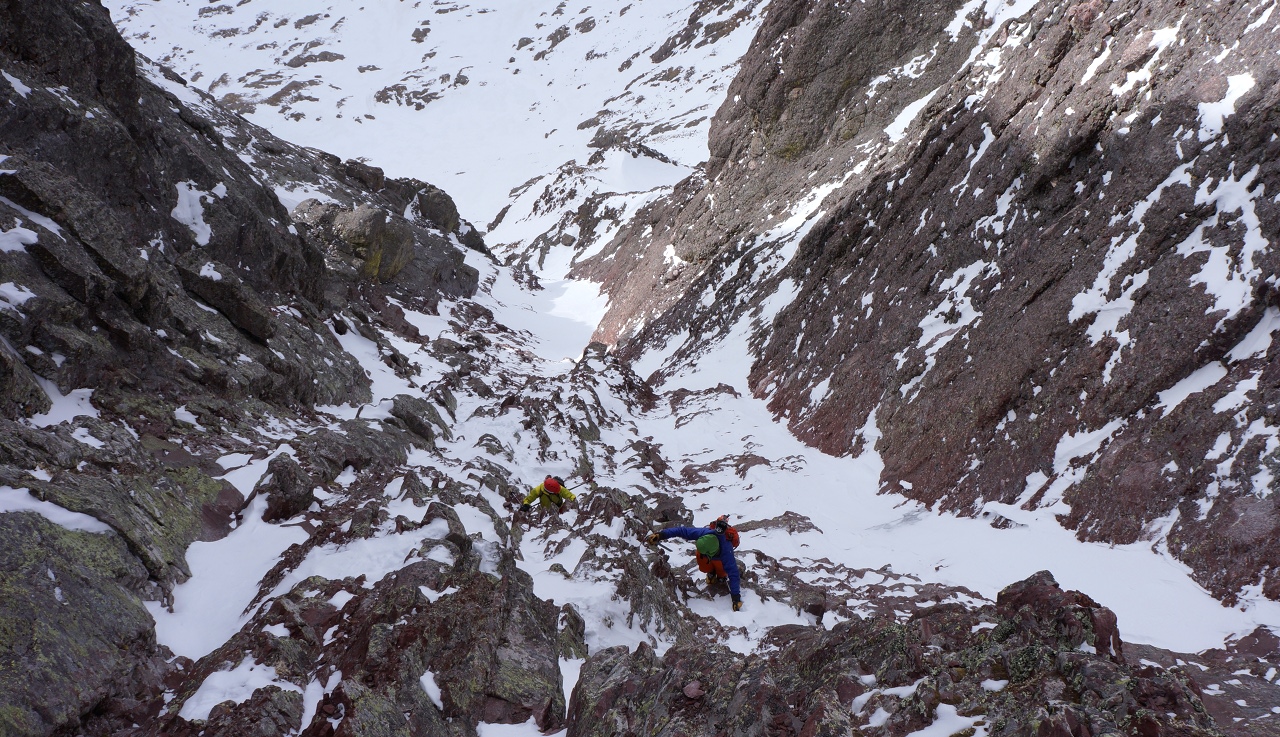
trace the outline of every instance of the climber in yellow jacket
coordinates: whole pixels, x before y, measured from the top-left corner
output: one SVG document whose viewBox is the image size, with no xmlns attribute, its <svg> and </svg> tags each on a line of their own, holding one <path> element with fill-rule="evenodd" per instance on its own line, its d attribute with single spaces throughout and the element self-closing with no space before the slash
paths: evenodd
<svg viewBox="0 0 1280 737">
<path fill-rule="evenodd" d="M 544 509 L 555 507 L 558 512 L 563 512 L 567 503 L 575 500 L 576 496 L 564 485 L 563 479 L 548 475 L 541 484 L 534 488 L 524 499 L 520 508 L 522 512 L 528 512 L 533 502 L 538 499 Z"/>
</svg>

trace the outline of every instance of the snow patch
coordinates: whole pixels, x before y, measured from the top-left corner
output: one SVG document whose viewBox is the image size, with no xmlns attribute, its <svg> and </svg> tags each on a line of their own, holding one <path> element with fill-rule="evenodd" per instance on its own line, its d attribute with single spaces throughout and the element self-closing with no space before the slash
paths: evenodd
<svg viewBox="0 0 1280 737">
<path fill-rule="evenodd" d="M 218 188 L 211 192 L 199 189 L 193 180 L 176 183 L 177 203 L 170 214 L 173 219 L 187 226 L 199 246 L 206 246 L 211 241 L 212 229 L 204 220 L 204 204 L 212 202 L 216 196 L 225 196 L 225 188 L 220 185 L 222 194 L 217 194 Z"/>
<path fill-rule="evenodd" d="M 32 512 L 41 516 L 51 522 L 69 530 L 96 533 L 112 533 L 114 528 L 91 516 L 68 510 L 54 503 L 38 499 L 31 495 L 28 489 L 0 486 L 0 513 Z"/>
<path fill-rule="evenodd" d="M 934 89 L 923 97 L 908 105 L 884 130 L 891 142 L 896 143 L 904 138 L 907 130 L 924 108 L 933 98 L 941 88 Z"/>
<path fill-rule="evenodd" d="M 0 252 L 4 253 L 26 251 L 25 246 L 34 244 L 38 242 L 38 237 L 35 232 L 20 225 L 16 225 L 8 230 L 0 230 Z"/>
<path fill-rule="evenodd" d="M 0 251 L 20 251 L 25 250 L 25 245 L 35 244 L 39 240 L 35 232 L 21 226 L 21 220 L 10 231 L 0 231 Z M 0 197 L 0 203 L 13 210 L 50 233 L 64 240 L 61 227 L 51 219 L 46 216 L 33 212 L 5 197 Z"/>
<path fill-rule="evenodd" d="M 442 699 L 442 692 L 435 679 L 435 674 L 431 671 L 427 671 L 419 679 L 422 688 L 437 709 L 443 712 L 444 707 Z"/>
<path fill-rule="evenodd" d="M 1080 85 L 1082 86 L 1092 79 L 1100 67 L 1110 57 L 1111 51 L 1112 38 L 1108 37 L 1102 51 L 1089 65 L 1080 81 Z"/>
<path fill-rule="evenodd" d="M 181 405 L 174 410 L 174 416 L 177 421 L 192 425 L 197 431 L 204 432 L 208 431 L 198 420 L 197 416 L 185 407 L 187 405 Z"/>
<path fill-rule="evenodd" d="M 215 281 L 220 281 L 224 278 L 222 276 L 212 262 L 206 262 L 200 269 L 199 276 Z"/>
<path fill-rule="evenodd" d="M 250 656 L 246 656 L 234 669 L 212 673 L 203 681 L 195 693 L 184 703 L 179 715 L 188 720 L 207 720 L 213 707 L 226 701 L 241 703 L 249 699 L 258 688 L 274 685 L 284 690 L 303 694 L 303 689 L 278 677 L 274 667 L 255 663 Z"/>
<path fill-rule="evenodd" d="M 0 298 L 4 303 L 0 307 L 9 307 L 15 309 L 36 296 L 36 294 L 25 287 L 12 282 L 0 283 Z M 1 240 L 4 234 L 0 234 Z"/>
<path fill-rule="evenodd" d="M 1177 253 L 1185 258 L 1204 253 L 1209 255 L 1192 283 L 1204 284 L 1206 292 L 1214 301 L 1211 311 L 1221 311 L 1218 328 L 1251 304 L 1255 286 L 1262 273 L 1260 262 L 1271 244 L 1262 231 L 1260 220 L 1255 208 L 1255 198 L 1262 195 L 1262 187 L 1252 188 L 1261 168 L 1257 165 L 1239 178 L 1233 178 L 1229 172 L 1215 187 L 1213 178 L 1206 180 L 1197 191 L 1195 201 L 1197 205 L 1214 204 L 1217 211 L 1200 225 L 1177 248 Z M 1215 244 L 1205 239 L 1205 233 L 1219 226 L 1223 215 L 1240 212 L 1239 222 L 1244 228 L 1243 240 L 1238 250 L 1233 242 Z"/>
<path fill-rule="evenodd" d="M 1213 362 L 1198 369 L 1172 387 L 1159 393 L 1156 408 L 1162 411 L 1165 416 L 1172 414 L 1173 410 L 1190 396 L 1213 386 L 1227 376 L 1227 368 L 1220 363 Z"/>
<path fill-rule="evenodd" d="M 1216 102 L 1198 104 L 1200 127 L 1198 134 L 1199 141 L 1205 142 L 1217 137 L 1221 134 L 1226 117 L 1234 114 L 1237 102 L 1245 94 L 1254 88 L 1256 84 L 1254 77 L 1248 73 L 1228 76 L 1228 89 L 1223 99 Z"/>
<path fill-rule="evenodd" d="M 28 97 L 32 91 L 32 88 L 26 85 L 17 78 L 7 72 L 0 71 L 0 76 L 4 77 L 18 94 L 24 99 Z"/>
<path fill-rule="evenodd" d="M 1227 354 L 1228 360 L 1235 362 L 1266 355 L 1270 349 L 1274 333 L 1280 329 L 1280 309 L 1273 307 L 1267 307 L 1257 325 Z"/>
<path fill-rule="evenodd" d="M 939 704 L 935 713 L 935 721 L 927 727 L 908 734 L 906 737 L 949 737 L 959 732 L 974 728 L 973 737 L 985 737 L 988 733 L 984 715 L 980 715 L 969 717 L 959 715 L 956 707 L 948 704 Z"/>
<path fill-rule="evenodd" d="M 100 417 L 100 412 L 91 404 L 92 389 L 86 388 L 73 390 L 64 396 L 55 383 L 36 375 L 35 380 L 44 389 L 52 404 L 51 409 L 46 413 L 32 416 L 29 421 L 33 426 L 42 428 L 52 426 L 81 416 Z"/>
</svg>

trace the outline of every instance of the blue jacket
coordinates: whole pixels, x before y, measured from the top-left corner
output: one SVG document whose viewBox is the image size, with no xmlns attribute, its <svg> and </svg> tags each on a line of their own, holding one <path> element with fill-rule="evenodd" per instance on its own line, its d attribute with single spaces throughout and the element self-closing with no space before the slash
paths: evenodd
<svg viewBox="0 0 1280 737">
<path fill-rule="evenodd" d="M 711 559 L 720 561 L 728 577 L 729 586 L 732 596 L 740 598 L 740 576 L 732 546 L 725 535 L 710 528 L 688 527 L 675 527 L 662 530 L 658 534 L 664 539 L 676 537 L 691 541 L 695 541 L 706 534 L 713 534 L 717 536 L 719 544 L 719 552 Z"/>
</svg>

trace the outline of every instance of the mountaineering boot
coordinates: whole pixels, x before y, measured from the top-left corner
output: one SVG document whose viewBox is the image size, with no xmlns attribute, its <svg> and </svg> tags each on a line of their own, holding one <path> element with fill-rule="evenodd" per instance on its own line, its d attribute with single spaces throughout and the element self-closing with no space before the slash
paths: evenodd
<svg viewBox="0 0 1280 737">
<path fill-rule="evenodd" d="M 718 580 L 718 578 L 715 573 L 707 573 L 706 577 L 706 581 L 708 586 L 714 585 Z"/>
</svg>

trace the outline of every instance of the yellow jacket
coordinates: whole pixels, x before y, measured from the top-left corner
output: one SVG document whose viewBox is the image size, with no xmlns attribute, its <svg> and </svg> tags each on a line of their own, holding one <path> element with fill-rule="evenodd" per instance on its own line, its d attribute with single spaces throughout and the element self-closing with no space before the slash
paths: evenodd
<svg viewBox="0 0 1280 737">
<path fill-rule="evenodd" d="M 539 484 L 523 500 L 522 504 L 532 504 L 535 499 L 540 500 L 540 504 L 544 507 L 558 506 L 564 502 L 576 500 L 576 496 L 566 487 L 562 487 L 558 494 L 549 491 L 545 489 L 545 484 Z"/>
</svg>

